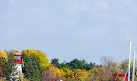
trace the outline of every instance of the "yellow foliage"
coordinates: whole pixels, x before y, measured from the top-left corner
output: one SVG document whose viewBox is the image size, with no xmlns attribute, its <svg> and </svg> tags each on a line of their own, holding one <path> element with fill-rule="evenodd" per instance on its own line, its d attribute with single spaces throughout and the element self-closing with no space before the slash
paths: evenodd
<svg viewBox="0 0 137 81">
<path fill-rule="evenodd" d="M 87 81 L 89 81 L 89 76 L 87 71 L 86 70 L 76 69 L 75 69 L 72 71 L 66 68 L 65 69 L 66 73 L 65 71 L 65 77 L 67 78 L 78 79 L 83 79 Z M 82 80 L 82 81 L 83 81 L 84 80 Z"/>
<path fill-rule="evenodd" d="M 40 64 L 41 67 L 45 68 L 49 66 L 50 64 L 49 65 L 49 61 L 46 57 L 46 55 L 43 51 L 39 50 L 37 50 L 31 49 L 33 50 L 28 49 L 26 50 L 24 49 L 21 54 L 25 54 L 29 56 L 32 56 L 33 55 L 39 58 Z"/>
<path fill-rule="evenodd" d="M 58 81 L 56 80 L 64 79 L 64 71 L 62 69 L 58 69 L 58 68 L 52 65 L 50 66 L 49 66 L 44 70 L 46 71 L 43 71 L 41 79 L 41 81 Z"/>
<path fill-rule="evenodd" d="M 135 81 L 137 81 L 137 77 L 135 75 Z"/>
<path fill-rule="evenodd" d="M 29 81 L 31 80 L 25 79 L 23 80 L 25 81 Z"/>
<path fill-rule="evenodd" d="M 58 69 L 58 68 L 54 66 L 50 66 L 49 71 L 52 72 L 53 72 L 54 76 L 55 77 L 59 77 L 59 78 L 63 77 L 65 73 L 64 72 L 62 69 Z"/>
<path fill-rule="evenodd" d="M 41 81 L 57 81 L 62 79 L 63 81 L 64 77 L 64 71 L 62 69 L 58 69 L 58 68 L 52 65 L 49 66 L 45 69 L 46 70 L 42 72 Z"/>
<path fill-rule="evenodd" d="M 108 76 L 106 72 L 106 69 L 102 67 L 98 68 L 93 68 L 94 70 L 89 72 L 90 78 L 91 81 L 95 80 L 96 81 L 103 81 L 101 80 L 105 81 L 108 81 L 109 77 L 108 79 Z"/>
<path fill-rule="evenodd" d="M 1 76 L 0 81 L 7 81 L 6 78 L 7 77 L 2 77 Z"/>
<path fill-rule="evenodd" d="M 63 68 L 65 77 L 68 78 L 70 78 L 72 71 L 66 68 Z"/>
<path fill-rule="evenodd" d="M 7 57 L 7 55 L 5 51 L 1 49 L 0 50 L 0 57 L 8 58 Z"/>
</svg>

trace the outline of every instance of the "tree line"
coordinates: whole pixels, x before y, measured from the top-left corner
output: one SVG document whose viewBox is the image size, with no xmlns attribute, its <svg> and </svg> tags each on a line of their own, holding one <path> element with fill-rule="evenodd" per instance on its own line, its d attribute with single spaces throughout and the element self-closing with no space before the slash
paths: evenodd
<svg viewBox="0 0 137 81">
<path fill-rule="evenodd" d="M 23 59 L 24 63 L 24 67 L 22 68 L 22 72 L 19 78 L 20 81 L 56 81 L 60 80 L 67 81 L 113 81 L 117 80 L 122 81 L 124 80 L 124 77 L 118 77 L 114 78 L 113 76 L 116 72 L 118 73 L 122 73 L 126 75 L 129 75 L 126 73 L 128 69 L 128 59 L 124 60 L 123 62 L 119 63 L 113 60 L 112 58 L 108 57 L 102 57 L 102 64 L 100 65 L 95 64 L 97 63 L 91 63 L 93 62 L 88 63 L 87 64 L 85 60 L 73 59 L 72 61 L 63 63 L 59 63 L 59 59 L 55 58 L 51 59 L 50 63 L 45 53 L 41 50 L 29 49 L 25 49 L 20 52 L 22 56 L 20 57 Z M 12 77 L 11 73 L 13 69 L 12 66 L 14 66 L 14 54 L 18 51 L 16 50 L 8 50 L 10 51 L 0 49 L 0 81 L 10 81 L 11 75 Z M 135 78 L 137 81 L 137 69 L 136 67 L 136 73 Z M 132 66 L 131 68 L 131 76 L 132 74 Z"/>
</svg>

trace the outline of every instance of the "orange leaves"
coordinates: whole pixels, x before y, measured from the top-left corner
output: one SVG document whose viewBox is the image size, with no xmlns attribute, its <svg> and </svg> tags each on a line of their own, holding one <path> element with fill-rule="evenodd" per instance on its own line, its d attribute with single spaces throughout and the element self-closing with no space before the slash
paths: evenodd
<svg viewBox="0 0 137 81">
<path fill-rule="evenodd" d="M 65 76 L 66 78 L 70 78 L 76 80 L 77 79 L 81 79 L 88 80 L 89 79 L 88 72 L 86 70 L 76 69 L 75 69 L 72 71 L 68 69 L 65 70 L 67 70 Z"/>
<path fill-rule="evenodd" d="M 59 77 L 60 79 L 63 75 L 64 77 L 64 71 L 62 69 L 58 69 L 58 68 L 54 66 L 50 66 L 49 71 L 53 73 L 54 75 L 54 77 Z"/>
<path fill-rule="evenodd" d="M 62 69 L 58 69 L 58 68 L 52 65 L 50 66 L 48 66 L 46 70 L 42 73 L 42 77 L 41 80 L 44 81 L 51 81 L 49 80 L 53 81 L 56 81 L 64 78 L 64 71 Z"/>
</svg>

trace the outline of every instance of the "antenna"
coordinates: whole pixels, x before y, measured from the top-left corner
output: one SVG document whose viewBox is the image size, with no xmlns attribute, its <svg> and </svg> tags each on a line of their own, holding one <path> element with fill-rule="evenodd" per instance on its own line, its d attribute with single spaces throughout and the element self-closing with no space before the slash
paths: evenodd
<svg viewBox="0 0 137 81">
<path fill-rule="evenodd" d="M 133 72 L 132 77 L 132 81 L 134 81 L 135 73 L 135 52 L 134 50 L 134 54 L 133 65 Z"/>
<path fill-rule="evenodd" d="M 128 70 L 129 68 L 128 73 L 128 81 L 130 81 L 130 62 L 131 50 L 131 40 L 130 42 L 130 46 L 129 57 L 129 61 Z"/>
</svg>

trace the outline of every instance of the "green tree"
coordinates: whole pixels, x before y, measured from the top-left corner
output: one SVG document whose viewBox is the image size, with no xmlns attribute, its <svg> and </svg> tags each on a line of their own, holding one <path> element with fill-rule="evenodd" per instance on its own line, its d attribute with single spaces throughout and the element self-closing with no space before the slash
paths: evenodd
<svg viewBox="0 0 137 81">
<path fill-rule="evenodd" d="M 16 65 L 14 63 L 14 56 L 15 50 L 8 50 L 10 51 L 6 51 L 2 52 L 6 55 L 6 59 L 4 55 L 4 58 L 2 55 L 0 58 L 0 77 L 4 77 L 8 80 L 10 80 L 11 76 L 12 68 L 12 66 Z"/>
<path fill-rule="evenodd" d="M 6 77 L 7 81 L 8 80 L 10 79 L 10 75 L 12 70 L 10 66 L 9 61 L 3 57 L 0 57 L 0 77 L 3 78 L 1 77 Z"/>
<path fill-rule="evenodd" d="M 23 57 L 24 63 L 23 72 L 25 76 L 25 78 L 30 79 L 32 81 L 40 81 L 40 73 L 39 64 L 37 64 L 35 60 L 29 56 L 25 54 L 22 54 L 22 59 Z"/>
<path fill-rule="evenodd" d="M 5 50 L 8 57 L 8 61 L 9 65 L 10 69 L 9 67 L 10 71 L 9 73 L 11 74 L 9 74 L 10 78 L 9 76 L 8 80 L 10 79 L 14 80 L 13 81 L 17 79 L 19 77 L 14 76 L 18 74 L 18 72 L 13 72 L 18 68 L 14 66 L 16 66 L 16 64 L 14 62 L 15 59 L 14 54 L 18 51 L 16 50 L 12 49 L 14 50 L 8 50 L 10 51 Z"/>
<path fill-rule="evenodd" d="M 128 59 L 124 60 L 120 65 L 120 69 L 122 70 L 122 73 L 126 73 L 128 69 Z M 131 71 L 132 71 L 132 70 L 131 69 Z"/>
<path fill-rule="evenodd" d="M 26 50 L 24 49 L 21 53 L 21 54 L 25 54 L 31 57 L 31 59 L 32 57 L 34 61 L 35 60 L 37 64 L 39 64 L 41 68 L 45 68 L 44 69 L 48 67 L 50 64 L 49 65 L 49 61 L 46 56 L 46 55 L 43 51 L 39 50 L 37 50 L 31 49 L 33 50 L 28 49 Z"/>
<path fill-rule="evenodd" d="M 58 66 L 59 64 L 59 59 L 55 58 L 53 59 L 51 59 L 51 64 L 55 65 L 53 66 Z"/>
<path fill-rule="evenodd" d="M 83 65 L 82 61 L 78 60 L 79 59 L 75 59 L 71 61 L 70 64 L 69 64 L 72 69 L 83 69 Z"/>
</svg>

